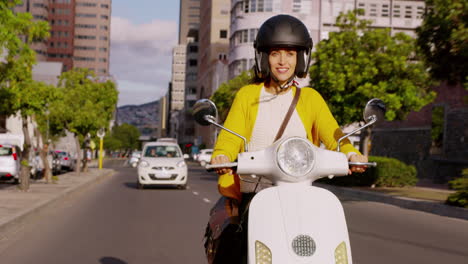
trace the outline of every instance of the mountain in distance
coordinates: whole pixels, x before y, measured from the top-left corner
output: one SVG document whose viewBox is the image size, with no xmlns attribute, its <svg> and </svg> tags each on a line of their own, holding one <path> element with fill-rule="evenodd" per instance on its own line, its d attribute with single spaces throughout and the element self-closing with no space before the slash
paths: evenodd
<svg viewBox="0 0 468 264">
<path fill-rule="evenodd" d="M 138 128 L 142 136 L 156 136 L 156 132 L 158 128 L 160 123 L 159 108 L 159 100 L 139 105 L 127 105 L 121 106 L 117 108 L 117 115 L 116 120 L 118 125 L 125 123 L 132 125 Z"/>
</svg>

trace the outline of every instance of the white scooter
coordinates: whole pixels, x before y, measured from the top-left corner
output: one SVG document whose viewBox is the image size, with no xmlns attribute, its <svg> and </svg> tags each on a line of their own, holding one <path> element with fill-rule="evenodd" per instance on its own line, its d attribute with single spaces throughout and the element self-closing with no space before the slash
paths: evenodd
<svg viewBox="0 0 468 264">
<path fill-rule="evenodd" d="M 224 164 L 209 165 L 205 168 L 236 167 L 238 175 L 250 175 L 254 178 L 265 177 L 272 181 L 276 186 L 259 191 L 250 202 L 248 218 L 248 264 L 266 264 L 319 263 L 352 264 L 352 259 L 348 231 L 342 205 L 336 196 L 323 188 L 312 186 L 313 182 L 324 177 L 343 176 L 348 174 L 349 165 L 377 166 L 375 163 L 354 163 L 348 162 L 346 155 L 340 152 L 318 148 L 306 139 L 297 137 L 293 137 L 280 140 L 264 150 L 253 152 L 248 152 L 246 139 L 234 132 L 216 123 L 216 117 L 217 109 L 213 102 L 206 99 L 198 100 L 193 109 L 195 120 L 202 125 L 214 125 L 238 136 L 244 140 L 246 152 L 240 153 L 236 162 Z M 383 119 L 386 107 L 380 99 L 373 99 L 367 103 L 364 114 L 365 125 L 340 138 L 338 147 L 341 140 Z"/>
</svg>

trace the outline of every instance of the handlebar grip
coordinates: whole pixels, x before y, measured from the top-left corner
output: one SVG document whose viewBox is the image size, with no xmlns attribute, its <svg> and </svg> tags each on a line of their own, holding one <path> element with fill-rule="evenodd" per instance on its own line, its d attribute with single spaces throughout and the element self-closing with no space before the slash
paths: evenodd
<svg viewBox="0 0 468 264">
<path fill-rule="evenodd" d="M 377 163 L 375 162 L 348 162 L 349 165 L 364 166 L 371 166 L 376 167 L 377 165 Z"/>
</svg>

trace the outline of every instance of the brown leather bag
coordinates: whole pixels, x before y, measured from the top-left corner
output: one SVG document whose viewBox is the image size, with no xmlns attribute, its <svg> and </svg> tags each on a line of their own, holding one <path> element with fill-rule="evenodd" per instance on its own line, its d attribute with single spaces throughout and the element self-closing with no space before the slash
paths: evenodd
<svg viewBox="0 0 468 264">
<path fill-rule="evenodd" d="M 222 196 L 221 197 L 210 211 L 210 218 L 205 233 L 205 252 L 207 257 L 208 263 L 212 264 L 215 263 L 221 263 L 219 259 L 221 258 L 225 259 L 229 259 L 228 252 L 235 252 L 237 247 L 236 242 L 236 232 L 240 225 L 239 212 L 239 205 L 237 200 Z M 226 236 L 230 236 L 227 240 L 222 238 Z"/>
</svg>

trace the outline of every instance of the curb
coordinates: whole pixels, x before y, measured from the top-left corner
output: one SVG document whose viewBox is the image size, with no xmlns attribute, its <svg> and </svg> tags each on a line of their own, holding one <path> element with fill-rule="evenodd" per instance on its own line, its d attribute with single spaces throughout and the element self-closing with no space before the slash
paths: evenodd
<svg viewBox="0 0 468 264">
<path fill-rule="evenodd" d="M 402 197 L 387 195 L 389 194 L 376 193 L 368 191 L 359 190 L 343 187 L 338 187 L 325 184 L 316 184 L 314 185 L 328 190 L 338 196 L 342 196 L 376 202 L 389 204 L 408 209 L 421 211 L 448 217 L 456 218 L 466 220 L 468 220 L 468 209 L 447 205 L 440 203 Z"/>
<path fill-rule="evenodd" d="M 82 182 L 77 185 L 72 186 L 41 202 L 33 207 L 29 207 L 11 216 L 6 218 L 0 225 L 0 234 L 3 234 L 9 231 L 14 230 L 18 227 L 20 227 L 26 222 L 42 212 L 55 206 L 65 198 L 70 197 L 91 186 L 114 174 L 114 170 L 107 169 L 107 171 L 104 171 L 93 178 Z M 3 235 L 1 235 L 0 240 L 2 240 Z"/>
</svg>

